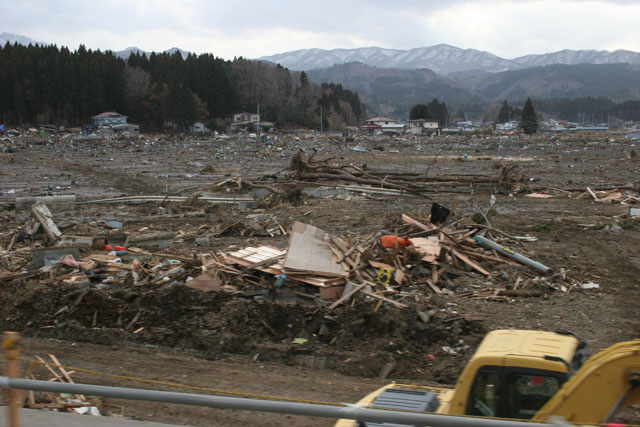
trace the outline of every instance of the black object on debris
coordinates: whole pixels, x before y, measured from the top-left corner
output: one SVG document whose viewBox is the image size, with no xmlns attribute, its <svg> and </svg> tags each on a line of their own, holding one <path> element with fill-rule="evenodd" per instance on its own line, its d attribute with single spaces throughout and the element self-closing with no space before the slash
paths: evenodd
<svg viewBox="0 0 640 427">
<path fill-rule="evenodd" d="M 449 216 L 451 212 L 448 208 L 442 206 L 436 203 L 433 203 L 431 209 L 431 215 L 430 222 L 434 224 L 439 224 L 445 222 Z"/>
</svg>

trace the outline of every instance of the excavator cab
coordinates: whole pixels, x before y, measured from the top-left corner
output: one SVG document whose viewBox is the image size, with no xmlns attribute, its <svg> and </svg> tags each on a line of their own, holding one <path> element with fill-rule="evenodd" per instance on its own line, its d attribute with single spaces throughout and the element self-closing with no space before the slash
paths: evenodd
<svg viewBox="0 0 640 427">
<path fill-rule="evenodd" d="M 484 367 L 478 371 L 467 402 L 466 415 L 489 417 L 528 419 L 532 418 L 549 399 L 554 396 L 566 379 L 566 375 L 556 372 L 491 366 L 493 367 Z"/>
<path fill-rule="evenodd" d="M 501 330 L 489 333 L 470 361 L 460 377 L 450 409 L 455 413 L 474 416 L 525 419 L 531 419 L 558 391 L 562 386 L 582 364 L 585 357 L 587 341 L 578 339 L 573 333 L 561 331 L 555 333 L 538 331 Z"/>
<path fill-rule="evenodd" d="M 567 331 L 550 332 L 523 330 L 498 330 L 488 333 L 459 376 L 455 388 L 429 387 L 394 383 L 380 388 L 361 399 L 357 404 L 377 408 L 407 410 L 457 416 L 472 416 L 530 420 L 536 422 L 547 422 L 551 416 L 561 416 L 568 422 L 579 424 L 609 422 L 618 410 L 640 403 L 640 339 L 618 343 L 585 360 L 587 340 L 582 340 Z M 354 420 L 339 420 L 335 427 L 355 426 Z"/>
</svg>

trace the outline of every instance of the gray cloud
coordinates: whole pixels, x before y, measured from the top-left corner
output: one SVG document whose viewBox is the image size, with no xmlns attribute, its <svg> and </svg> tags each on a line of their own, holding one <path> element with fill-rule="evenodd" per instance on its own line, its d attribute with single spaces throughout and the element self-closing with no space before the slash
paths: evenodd
<svg viewBox="0 0 640 427">
<path fill-rule="evenodd" d="M 178 2 L 166 0 L 104 0 L 93 2 L 74 0 L 24 0 L 0 6 L 0 28 L 6 31 L 75 48 L 82 42 L 93 48 L 118 50 L 133 45 L 149 50 L 160 50 L 175 46 L 198 52 L 208 51 L 225 57 L 242 56 L 254 57 L 295 49 L 316 47 L 323 48 L 377 46 L 402 49 L 446 43 L 465 48 L 475 48 L 510 57 L 569 48 L 621 49 L 640 50 L 640 33 L 635 24 L 640 18 L 640 3 L 634 0 L 498 0 L 490 1 L 468 0 L 408 0 L 394 4 L 387 0 L 351 1 L 327 0 L 323 2 L 303 3 L 286 0 L 266 2 L 258 0 L 247 0 L 240 5 L 226 1 L 184 0 Z"/>
</svg>

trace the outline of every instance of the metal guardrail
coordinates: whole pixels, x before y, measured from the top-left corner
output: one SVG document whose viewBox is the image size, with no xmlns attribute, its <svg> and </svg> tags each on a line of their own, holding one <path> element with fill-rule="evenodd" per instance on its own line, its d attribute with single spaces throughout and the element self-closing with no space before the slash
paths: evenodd
<svg viewBox="0 0 640 427">
<path fill-rule="evenodd" d="M 47 391 L 52 392 L 90 395 L 126 399 L 232 409 L 259 411 L 340 419 L 349 419 L 367 422 L 413 425 L 428 425 L 432 427 L 546 427 L 562 425 L 571 425 L 557 422 L 550 424 L 532 423 L 521 421 L 477 418 L 365 408 L 357 405 L 337 406 L 290 402 L 283 401 L 195 394 L 139 389 L 82 384 L 59 383 L 44 381 L 0 377 L 0 388 Z"/>
</svg>

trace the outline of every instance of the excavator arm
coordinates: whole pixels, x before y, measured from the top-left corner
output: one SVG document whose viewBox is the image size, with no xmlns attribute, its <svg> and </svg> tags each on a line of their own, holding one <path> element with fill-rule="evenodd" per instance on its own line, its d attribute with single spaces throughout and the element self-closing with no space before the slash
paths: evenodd
<svg viewBox="0 0 640 427">
<path fill-rule="evenodd" d="M 620 409 L 640 402 L 640 339 L 616 344 L 590 358 L 535 415 L 531 421 L 546 422 L 552 416 L 562 416 L 566 421 L 578 424 L 583 423 L 605 423 Z"/>
</svg>

